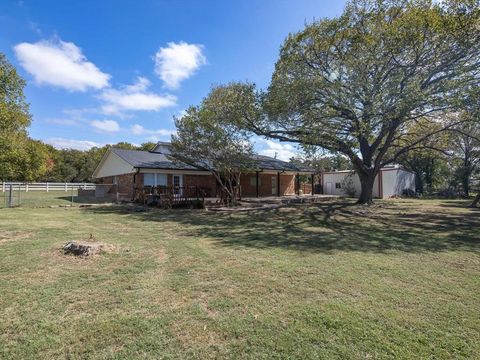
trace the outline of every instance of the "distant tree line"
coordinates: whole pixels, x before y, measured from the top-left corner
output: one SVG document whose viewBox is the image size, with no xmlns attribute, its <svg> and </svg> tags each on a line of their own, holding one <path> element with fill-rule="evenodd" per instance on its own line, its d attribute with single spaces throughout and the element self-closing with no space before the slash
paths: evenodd
<svg viewBox="0 0 480 360">
<path fill-rule="evenodd" d="M 48 144 L 48 157 L 47 161 L 49 165 L 47 171 L 42 174 L 36 174 L 39 176 L 35 180 L 58 182 L 89 182 L 93 180 L 92 175 L 96 167 L 99 163 L 102 157 L 110 147 L 113 147 L 132 150 L 150 150 L 156 145 L 153 143 L 145 143 L 139 146 L 136 146 L 127 142 L 121 142 L 119 143 L 106 145 L 102 147 L 95 147 L 84 151 L 72 149 L 56 149 Z M 19 180 L 26 180 L 21 178 Z"/>
</svg>

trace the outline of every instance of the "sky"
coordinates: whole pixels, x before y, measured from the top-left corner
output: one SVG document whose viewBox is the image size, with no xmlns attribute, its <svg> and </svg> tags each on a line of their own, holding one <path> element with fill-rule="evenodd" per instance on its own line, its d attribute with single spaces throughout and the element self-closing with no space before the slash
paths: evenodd
<svg viewBox="0 0 480 360">
<path fill-rule="evenodd" d="M 251 81 L 261 88 L 268 86 L 282 43 L 289 33 L 301 31 L 310 21 L 340 15 L 345 1 L 329 0 L 239 0 L 235 1 L 209 0 L 135 0 L 101 0 L 14 1 L 2 0 L 0 4 L 0 49 L 27 82 L 25 93 L 33 117 L 29 133 L 32 138 L 39 139 L 59 148 L 85 149 L 123 141 L 139 144 L 148 141 L 168 141 L 175 130 L 173 116 L 179 116 L 191 105 L 197 105 L 208 93 L 212 86 L 233 81 Z M 287 160 L 298 151 L 292 144 L 276 142 L 255 137 L 255 148 L 259 153 Z"/>
</svg>

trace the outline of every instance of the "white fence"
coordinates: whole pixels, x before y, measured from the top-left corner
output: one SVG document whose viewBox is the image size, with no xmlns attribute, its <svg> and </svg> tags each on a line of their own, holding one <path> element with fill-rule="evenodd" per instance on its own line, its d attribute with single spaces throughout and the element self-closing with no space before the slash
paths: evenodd
<svg viewBox="0 0 480 360">
<path fill-rule="evenodd" d="M 9 190 L 11 184 L 14 190 L 27 191 L 47 191 L 45 192 L 54 191 L 63 191 L 67 192 L 73 190 L 79 189 L 80 188 L 84 190 L 95 190 L 96 184 L 90 183 L 63 183 L 55 182 L 33 183 L 9 182 L 1 182 L 1 188 L 2 192 L 10 191 Z"/>
</svg>

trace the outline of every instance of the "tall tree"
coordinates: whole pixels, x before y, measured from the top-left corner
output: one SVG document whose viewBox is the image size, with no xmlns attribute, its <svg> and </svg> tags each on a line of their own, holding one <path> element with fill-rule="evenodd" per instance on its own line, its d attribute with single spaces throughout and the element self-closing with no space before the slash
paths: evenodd
<svg viewBox="0 0 480 360">
<path fill-rule="evenodd" d="M 403 154 L 420 146 L 422 138 L 393 149 L 393 145 L 408 137 L 408 126 L 421 118 L 427 117 L 434 123 L 446 110 L 451 111 L 461 104 L 468 89 L 479 85 L 480 42 L 479 9 L 478 0 L 455 0 L 439 2 L 424 0 L 354 0 L 349 2 L 341 16 L 312 23 L 299 33 L 289 35 L 282 48 L 267 94 L 263 96 L 263 104 L 268 116 L 253 118 L 244 117 L 244 125 L 258 134 L 281 140 L 316 146 L 348 156 L 360 178 L 362 187 L 358 203 L 371 203 L 374 179 L 381 167 L 396 161 Z M 430 134 L 425 134 L 425 138 L 456 124 L 443 122 L 442 128 Z M 243 93 L 256 91 L 251 84 L 244 84 Z"/>
<path fill-rule="evenodd" d="M 7 60 L 4 54 L 0 53 L 0 179 L 15 179 L 23 165 L 21 161 L 24 157 L 25 153 L 25 148 L 21 145 L 26 143 L 26 130 L 31 121 L 28 104 L 26 102 L 23 91 L 25 86 L 25 82 L 17 73 L 15 69 Z"/>
<path fill-rule="evenodd" d="M 235 126 L 236 120 L 231 118 L 229 113 L 225 109 L 218 105 L 218 99 L 222 97 L 222 88 L 214 88 L 202 102 L 200 106 L 189 108 L 183 116 L 175 119 L 177 133 L 172 136 L 172 155 L 182 161 L 194 165 L 212 173 L 223 192 L 222 197 L 225 202 L 235 205 L 238 199 L 238 189 L 241 173 L 248 169 L 252 169 L 252 161 L 253 149 L 246 132 L 239 129 Z"/>
</svg>

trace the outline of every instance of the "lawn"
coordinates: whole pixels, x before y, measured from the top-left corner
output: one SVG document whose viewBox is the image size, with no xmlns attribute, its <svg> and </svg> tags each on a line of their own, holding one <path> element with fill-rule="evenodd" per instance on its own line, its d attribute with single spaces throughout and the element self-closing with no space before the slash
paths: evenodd
<svg viewBox="0 0 480 360">
<path fill-rule="evenodd" d="M 262 212 L 229 214 L 187 210 L 141 212 L 129 207 L 51 208 L 28 208 L 0 209 L 0 358 L 10 359 L 95 358 L 163 358 L 322 359 L 371 358 L 428 359 L 476 358 L 480 352 L 480 210 L 466 208 L 463 201 L 411 200 L 379 201 L 370 208 L 353 206 L 351 201 L 344 200 L 313 205 L 300 205 Z M 83 259 L 63 255 L 59 248 L 69 240 L 87 240 L 90 236 L 108 245 L 106 253 Z"/>
<path fill-rule="evenodd" d="M 43 191 L 29 191 L 29 192 L 14 190 L 12 202 L 13 206 L 32 207 L 69 206 L 77 206 L 82 204 L 86 204 L 106 202 L 111 202 L 111 199 L 96 199 L 92 196 L 79 196 L 78 191 L 74 189 L 75 190 L 61 191 L 51 191 L 47 192 Z M 9 194 L 8 191 L 4 193 L 0 191 L 0 209 L 8 207 L 9 201 Z"/>
</svg>

